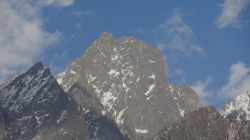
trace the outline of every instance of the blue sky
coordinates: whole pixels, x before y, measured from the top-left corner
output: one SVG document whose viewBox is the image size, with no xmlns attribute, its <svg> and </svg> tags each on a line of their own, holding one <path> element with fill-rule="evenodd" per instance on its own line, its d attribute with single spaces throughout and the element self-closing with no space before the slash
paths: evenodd
<svg viewBox="0 0 250 140">
<path fill-rule="evenodd" d="M 183 84 L 192 86 L 198 93 L 206 105 L 214 105 L 218 108 L 227 101 L 244 92 L 250 88 L 250 14 L 250 0 L 211 0 L 207 1 L 193 0 L 186 1 L 177 0 L 173 1 L 161 0 L 156 1 L 150 0 L 144 1 L 140 0 L 136 1 L 129 0 L 125 1 L 109 0 L 104 1 L 90 0 L 46 0 L 42 1 L 28 0 L 22 2 L 18 2 L 14 0 L 0 0 L 1 14 L 4 10 L 3 16 L 0 16 L 0 31 L 3 27 L 6 34 L 0 35 L 0 44 L 2 51 L 0 63 L 0 75 L 2 79 L 14 74 L 23 71 L 33 63 L 41 59 L 47 67 L 50 67 L 55 74 L 66 68 L 69 64 L 82 54 L 99 35 L 105 31 L 112 32 L 116 37 L 127 36 L 133 36 L 149 43 L 154 47 L 160 48 L 168 68 L 168 80 L 174 84 Z M 6 20 L 6 17 L 12 17 Z"/>
</svg>

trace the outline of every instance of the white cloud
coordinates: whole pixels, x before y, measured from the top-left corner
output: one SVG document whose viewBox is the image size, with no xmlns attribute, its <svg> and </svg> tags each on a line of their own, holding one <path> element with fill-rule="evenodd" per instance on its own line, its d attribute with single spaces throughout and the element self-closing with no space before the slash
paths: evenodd
<svg viewBox="0 0 250 140">
<path fill-rule="evenodd" d="M 40 4 L 47 5 L 51 5 L 59 7 L 64 7 L 69 6 L 74 4 L 74 0 L 44 0 L 40 1 Z"/>
<path fill-rule="evenodd" d="M 208 87 L 213 81 L 213 77 L 212 79 L 210 75 L 205 81 L 199 81 L 195 83 L 195 84 L 191 86 L 201 98 L 204 104 L 210 104 L 216 100 L 213 99 L 221 100 L 221 99 L 225 100 L 232 99 L 238 95 L 246 93 L 246 91 L 250 91 L 250 67 L 248 67 L 242 62 L 237 62 L 239 63 L 232 64 L 230 68 L 229 78 L 228 79 L 227 83 L 219 88 L 215 91 L 214 92 L 210 89 Z"/>
<path fill-rule="evenodd" d="M 247 67 L 244 63 L 240 62 L 233 64 L 230 68 L 230 74 L 228 80 L 228 82 L 221 88 L 220 92 L 220 96 L 225 98 L 229 98 L 230 99 L 236 96 L 244 93 L 249 90 L 250 92 L 250 67 Z"/>
<path fill-rule="evenodd" d="M 164 23 L 160 24 L 160 26 L 153 30 L 158 33 L 163 33 L 165 36 L 167 41 L 165 46 L 171 49 L 172 51 L 180 53 L 185 55 L 186 56 L 190 56 L 195 53 L 203 57 L 207 56 L 203 48 L 197 43 L 195 34 L 194 33 L 192 29 L 188 24 L 184 22 L 183 15 L 180 11 L 174 11 L 171 17 L 167 19 Z"/>
<path fill-rule="evenodd" d="M 239 17 L 241 14 L 247 7 L 250 3 L 250 0 L 224 0 L 224 3 L 222 7 L 222 11 L 217 21 L 217 25 L 219 28 L 223 28 L 229 26 L 239 26 L 240 24 L 240 17 Z"/>
<path fill-rule="evenodd" d="M 186 80 L 185 76 L 187 76 L 182 69 L 183 69 L 182 64 L 181 63 L 194 56 L 196 56 L 204 58 L 206 57 L 206 53 L 202 46 L 197 42 L 195 33 L 194 32 L 192 28 L 186 23 L 184 19 L 184 15 L 182 13 L 179 9 L 174 9 L 171 13 L 171 14 L 166 20 L 153 29 L 153 32 L 157 38 L 155 43 L 157 47 L 161 50 L 162 54 L 163 54 L 164 60 L 168 65 L 168 76 L 174 84 L 175 83 L 184 83 Z M 177 68 L 182 68 L 180 69 L 175 69 Z"/>
<path fill-rule="evenodd" d="M 215 95 L 209 90 L 208 91 L 208 87 L 214 80 L 212 76 L 208 76 L 210 77 L 207 77 L 207 79 L 203 81 L 199 81 L 197 82 L 193 85 L 191 85 L 191 88 L 195 90 L 195 91 L 200 97 L 203 104 L 208 105 L 209 103 L 208 98 L 212 97 L 213 96 Z"/>
<path fill-rule="evenodd" d="M 60 32 L 56 31 L 52 33 L 45 31 L 44 27 L 41 15 L 40 15 L 42 8 L 41 6 L 36 6 L 28 1 L 3 0 L 1 0 L 0 3 L 1 14 L 0 15 L 0 59 L 0 82 L 1 82 L 10 76 L 19 72 L 24 68 L 25 68 L 38 59 L 40 55 L 46 47 L 51 45 L 57 42 L 60 38 Z"/>
<path fill-rule="evenodd" d="M 185 84 L 186 82 L 186 74 L 184 70 L 180 68 L 177 68 L 172 71 L 171 68 L 168 72 L 169 77 L 171 80 L 171 82 L 178 84 L 182 84 L 180 83 Z"/>
</svg>

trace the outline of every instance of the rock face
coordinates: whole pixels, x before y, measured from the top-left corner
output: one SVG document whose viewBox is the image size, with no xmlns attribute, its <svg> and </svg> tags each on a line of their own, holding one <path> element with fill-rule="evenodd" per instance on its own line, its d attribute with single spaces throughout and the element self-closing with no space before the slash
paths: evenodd
<svg viewBox="0 0 250 140">
<path fill-rule="evenodd" d="M 250 93 L 248 90 L 247 92 L 243 94 L 236 97 L 233 101 L 228 104 L 225 105 L 222 110 L 221 113 L 224 117 L 228 117 L 229 119 L 241 121 L 239 120 L 250 120 Z"/>
<path fill-rule="evenodd" d="M 97 112 L 102 114 L 115 121 L 124 135 L 131 139 L 143 140 L 152 139 L 155 133 L 156 133 L 165 125 L 170 126 L 176 120 L 181 117 L 184 113 L 197 108 L 200 104 L 199 100 L 193 91 L 189 88 L 175 87 L 171 94 L 168 85 L 167 85 L 165 65 L 159 50 L 155 48 L 151 48 L 147 43 L 130 37 L 124 37 L 116 40 L 113 35 L 105 32 L 86 50 L 85 54 L 79 58 L 65 71 L 57 76 L 57 80 L 58 82 L 64 90 L 69 92 L 79 105 L 85 105 L 86 101 L 84 100 L 88 100 L 88 107 Z M 179 93 L 178 96 L 174 94 Z"/>
<path fill-rule="evenodd" d="M 182 118 L 176 122 L 174 124 L 171 128 L 163 128 L 163 129 L 158 135 L 155 139 L 156 140 L 184 140 L 182 139 L 189 140 L 225 140 L 228 138 L 229 126 L 229 122 L 228 120 L 223 118 L 213 107 L 210 107 L 206 108 L 200 108 L 192 112 L 186 114 L 184 118 Z"/>
<path fill-rule="evenodd" d="M 69 95 L 65 93 L 63 89 L 59 86 L 54 78 L 51 74 L 49 69 L 44 69 L 41 63 L 37 63 L 25 73 L 19 76 L 2 89 L 0 91 L 0 103 L 2 111 L 1 119 L 6 124 L 4 129 L 5 133 L 5 139 L 9 140 L 26 139 L 45 140 L 43 139 L 52 140 L 59 139 L 63 140 L 76 139 L 88 139 L 87 127 L 84 118 L 82 118 L 78 110 L 77 104 L 74 101 Z M 2 131 L 2 121 L 1 122 L 0 126 Z"/>
</svg>

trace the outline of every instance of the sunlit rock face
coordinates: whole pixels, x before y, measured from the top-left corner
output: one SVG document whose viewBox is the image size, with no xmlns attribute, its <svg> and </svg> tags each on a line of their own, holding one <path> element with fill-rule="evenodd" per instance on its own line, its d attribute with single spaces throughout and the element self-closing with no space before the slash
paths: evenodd
<svg viewBox="0 0 250 140">
<path fill-rule="evenodd" d="M 184 114 L 183 110 L 188 111 L 197 108 L 200 104 L 199 99 L 193 109 L 187 109 L 183 103 L 181 102 L 179 107 L 174 98 L 174 92 L 171 94 L 167 83 L 165 65 L 159 49 L 150 47 L 149 44 L 131 37 L 125 37 L 117 39 L 110 33 L 105 32 L 96 40 L 95 40 L 82 56 L 72 63 L 70 67 L 62 73 L 57 76 L 58 83 L 75 98 L 78 104 L 83 104 L 83 101 L 87 99 L 79 92 L 73 94 L 71 92 L 83 90 L 90 94 L 88 95 L 89 107 L 115 121 L 124 135 L 131 139 L 144 139 L 142 140 L 152 139 L 154 134 L 160 130 L 165 125 L 171 126 L 170 125 Z"/>
</svg>

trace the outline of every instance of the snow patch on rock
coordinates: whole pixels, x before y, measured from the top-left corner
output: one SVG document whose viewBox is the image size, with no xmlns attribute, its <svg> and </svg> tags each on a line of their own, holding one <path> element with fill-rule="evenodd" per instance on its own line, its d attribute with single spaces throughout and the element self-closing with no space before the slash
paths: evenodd
<svg viewBox="0 0 250 140">
<path fill-rule="evenodd" d="M 150 94 L 154 87 L 155 87 L 156 83 L 152 84 L 151 84 L 148 89 L 145 93 L 145 96 L 148 96 Z"/>
<path fill-rule="evenodd" d="M 115 118 L 117 124 L 120 125 L 124 123 L 124 119 L 122 118 L 125 112 L 128 107 L 127 105 L 126 107 L 119 112 L 117 118 L 116 116 L 116 120 Z"/>
<path fill-rule="evenodd" d="M 135 129 L 135 132 L 138 134 L 147 134 L 148 132 L 148 130 L 146 129 Z"/>
</svg>

